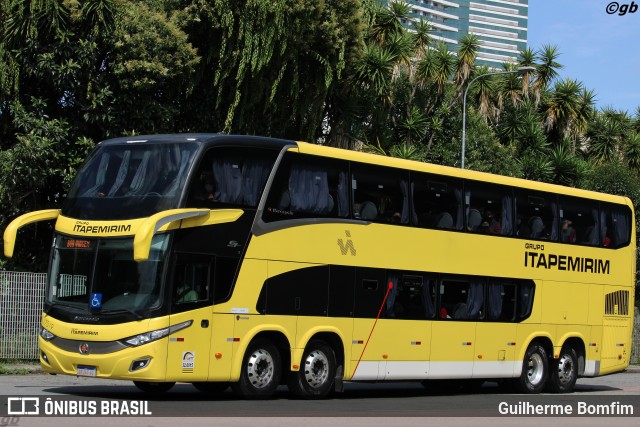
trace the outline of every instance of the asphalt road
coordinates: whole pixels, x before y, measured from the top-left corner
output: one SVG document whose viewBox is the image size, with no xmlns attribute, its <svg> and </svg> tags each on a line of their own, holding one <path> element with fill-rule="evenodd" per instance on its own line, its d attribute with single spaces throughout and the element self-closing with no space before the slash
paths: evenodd
<svg viewBox="0 0 640 427">
<path fill-rule="evenodd" d="M 536 425 L 561 418 L 564 425 L 609 425 L 611 420 L 600 412 L 605 405 L 615 415 L 627 415 L 629 405 L 632 409 L 634 417 L 616 417 L 614 425 L 640 425 L 640 367 L 633 367 L 624 372 L 603 377 L 579 379 L 574 394 L 543 394 L 535 396 L 514 394 L 494 383 L 487 383 L 479 389 L 471 391 L 445 391 L 438 386 L 428 389 L 417 383 L 379 383 L 373 384 L 345 383 L 345 392 L 320 401 L 299 400 L 289 397 L 286 387 L 281 387 L 272 399 L 261 401 L 247 401 L 238 398 L 230 391 L 217 395 L 209 395 L 199 392 L 189 384 L 177 384 L 172 390 L 158 397 L 149 396 L 139 391 L 129 382 L 37 374 L 30 375 L 0 376 L 0 415 L 0 427 L 8 425 L 87 425 L 88 416 L 71 418 L 39 417 L 6 417 L 9 397 L 37 396 L 43 402 L 50 396 L 53 400 L 95 402 L 98 408 L 107 400 L 118 414 L 130 402 L 144 402 L 144 408 L 153 415 L 93 419 L 100 425 L 126 422 L 126 426 L 175 425 L 177 420 L 186 425 L 301 425 L 307 426 L 318 425 L 430 425 L 434 420 L 444 425 L 513 425 L 515 421 L 520 425 Z M 555 418 L 543 418 L 536 414 L 533 406 L 547 408 L 563 406 L 573 412 L 570 417 L 566 412 Z M 510 418 L 517 411 L 528 418 Z M 581 409 L 587 417 L 575 416 Z"/>
</svg>

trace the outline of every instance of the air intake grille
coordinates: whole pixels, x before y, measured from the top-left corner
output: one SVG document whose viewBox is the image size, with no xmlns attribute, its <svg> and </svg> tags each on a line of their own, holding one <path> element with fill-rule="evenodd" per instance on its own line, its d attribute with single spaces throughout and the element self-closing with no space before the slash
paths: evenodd
<svg viewBox="0 0 640 427">
<path fill-rule="evenodd" d="M 605 315 L 622 315 L 626 316 L 629 312 L 629 291 L 617 291 L 605 295 Z"/>
</svg>

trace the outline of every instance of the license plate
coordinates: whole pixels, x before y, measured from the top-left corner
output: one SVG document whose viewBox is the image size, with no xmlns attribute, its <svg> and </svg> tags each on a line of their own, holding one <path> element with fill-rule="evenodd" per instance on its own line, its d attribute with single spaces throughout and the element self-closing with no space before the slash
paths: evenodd
<svg viewBox="0 0 640 427">
<path fill-rule="evenodd" d="M 96 377 L 97 371 L 96 367 L 92 366 L 83 366 L 79 365 L 77 368 L 77 375 L 79 376 L 92 377 Z"/>
</svg>

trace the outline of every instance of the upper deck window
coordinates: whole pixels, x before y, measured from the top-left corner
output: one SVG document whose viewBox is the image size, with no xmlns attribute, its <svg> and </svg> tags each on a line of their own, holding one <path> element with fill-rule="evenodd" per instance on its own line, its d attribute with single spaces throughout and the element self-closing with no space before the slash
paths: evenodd
<svg viewBox="0 0 640 427">
<path fill-rule="evenodd" d="M 224 208 L 233 207 L 256 208 L 259 202 L 267 180 L 272 169 L 278 152 L 271 150 L 228 147 L 219 147 L 208 150 L 198 168 L 188 194 L 187 207 L 196 207 L 211 208 L 220 207 Z"/>
<path fill-rule="evenodd" d="M 134 144 L 108 145 L 98 148 L 80 171 L 71 188 L 63 209 L 63 214 L 70 217 L 82 219 L 113 220 L 144 217 L 166 209 L 177 208 L 187 175 L 188 167 L 193 159 L 197 145 L 189 143 L 157 143 L 155 144 Z"/>
<path fill-rule="evenodd" d="M 263 218 L 266 222 L 300 218 L 331 217 L 348 217 L 349 209 L 347 174 L 348 167 L 346 162 L 291 153 L 287 153 L 283 159 L 275 178 L 268 197 Z"/>
</svg>

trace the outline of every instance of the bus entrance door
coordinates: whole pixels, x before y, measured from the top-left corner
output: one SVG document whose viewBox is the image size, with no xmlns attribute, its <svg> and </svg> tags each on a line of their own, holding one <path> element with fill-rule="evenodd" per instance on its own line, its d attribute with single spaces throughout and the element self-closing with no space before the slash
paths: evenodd
<svg viewBox="0 0 640 427">
<path fill-rule="evenodd" d="M 206 307 L 200 309 L 171 315 L 171 325 L 176 325 L 186 322 L 192 322 L 190 326 L 169 336 L 168 344 L 167 373 L 168 380 L 185 382 L 200 381 L 206 381 L 208 378 L 210 355 L 212 307 Z"/>
</svg>

